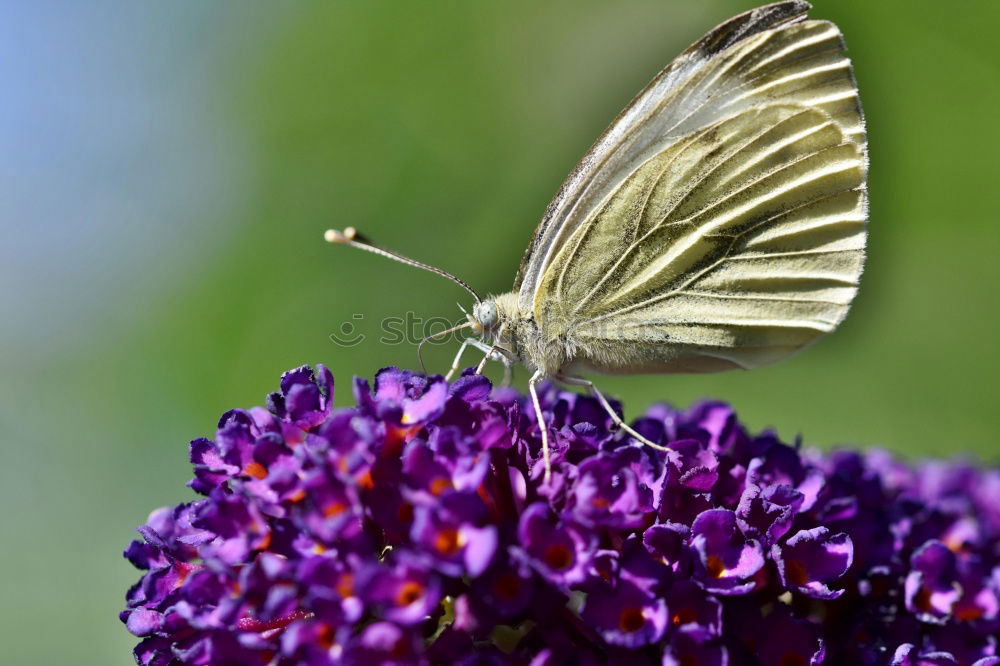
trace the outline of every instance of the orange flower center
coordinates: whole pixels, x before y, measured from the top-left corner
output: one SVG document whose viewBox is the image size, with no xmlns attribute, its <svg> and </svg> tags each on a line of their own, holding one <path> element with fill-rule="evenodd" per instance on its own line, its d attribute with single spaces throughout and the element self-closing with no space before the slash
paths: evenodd
<svg viewBox="0 0 1000 666">
<path fill-rule="evenodd" d="M 333 630 L 329 625 L 323 624 L 320 628 L 317 637 L 317 641 L 322 648 L 329 650 L 335 645 L 335 634 Z"/>
<path fill-rule="evenodd" d="M 965 605 L 955 610 L 955 616 L 957 620 L 968 622 L 974 621 L 979 619 L 984 615 L 984 611 L 979 606 L 971 605 Z"/>
<path fill-rule="evenodd" d="M 809 576 L 805 567 L 799 561 L 789 561 L 786 565 L 786 575 L 789 581 L 800 586 L 805 585 L 809 580 Z"/>
<path fill-rule="evenodd" d="M 323 516 L 327 518 L 334 517 L 342 513 L 347 510 L 347 504 L 340 501 L 333 501 L 323 509 Z"/>
<path fill-rule="evenodd" d="M 573 562 L 573 555 L 565 545 L 560 544 L 558 545 L 553 545 L 547 548 L 544 555 L 544 560 L 547 566 L 554 570 L 564 570 L 570 567 Z"/>
<path fill-rule="evenodd" d="M 715 579 L 722 578 L 726 573 L 726 568 L 721 558 L 711 555 L 707 557 L 706 567 L 709 575 Z"/>
<path fill-rule="evenodd" d="M 366 469 L 357 476 L 357 482 L 359 487 L 366 490 L 370 490 L 375 487 L 375 483 L 371 473 L 371 468 Z"/>
<path fill-rule="evenodd" d="M 671 619 L 673 625 L 678 626 L 688 624 L 697 621 L 697 614 L 695 610 L 689 607 L 684 607 L 674 613 Z"/>
<path fill-rule="evenodd" d="M 354 578 L 352 574 L 348 573 L 344 573 L 340 575 L 336 588 L 341 597 L 346 598 L 353 596 L 354 592 Z"/>
<path fill-rule="evenodd" d="M 918 593 L 914 601 L 916 607 L 926 612 L 934 611 L 931 599 L 931 591 L 926 587 L 922 587 Z"/>
<path fill-rule="evenodd" d="M 424 590 L 423 586 L 419 583 L 415 581 L 407 581 L 401 586 L 396 598 L 397 604 L 401 606 L 408 606 L 422 598 Z"/>
<path fill-rule="evenodd" d="M 516 598 L 521 588 L 521 579 L 513 573 L 506 573 L 497 578 L 494 584 L 494 592 L 496 596 L 505 600 L 510 600 Z"/>
<path fill-rule="evenodd" d="M 434 546 L 437 551 L 444 555 L 450 556 L 455 554 L 459 551 L 461 547 L 458 530 L 453 528 L 445 528 L 438 533 L 434 541 Z"/>
<path fill-rule="evenodd" d="M 619 627 L 623 632 L 632 633 L 642 628 L 646 622 L 641 608 L 626 608 L 622 610 L 619 619 Z"/>
<path fill-rule="evenodd" d="M 453 487 L 451 481 L 446 478 L 435 478 L 430 485 L 430 492 L 435 496 L 439 496 Z"/>
<path fill-rule="evenodd" d="M 267 477 L 268 473 L 267 469 L 262 465 L 256 461 L 252 461 L 245 466 L 244 471 L 246 475 L 259 480 Z"/>
</svg>

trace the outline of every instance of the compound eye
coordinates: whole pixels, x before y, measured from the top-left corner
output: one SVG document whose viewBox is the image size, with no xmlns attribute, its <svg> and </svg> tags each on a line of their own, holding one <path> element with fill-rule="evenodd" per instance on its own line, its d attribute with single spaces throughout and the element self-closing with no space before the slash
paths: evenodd
<svg viewBox="0 0 1000 666">
<path fill-rule="evenodd" d="M 488 301 L 476 305 L 474 309 L 474 317 L 484 329 L 489 330 L 495 327 L 497 320 L 497 309 L 494 301 Z"/>
</svg>

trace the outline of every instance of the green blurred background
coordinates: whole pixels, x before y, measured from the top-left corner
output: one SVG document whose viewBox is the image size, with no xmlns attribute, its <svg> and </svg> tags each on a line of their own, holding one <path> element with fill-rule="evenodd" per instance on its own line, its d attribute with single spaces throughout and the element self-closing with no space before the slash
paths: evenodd
<svg viewBox="0 0 1000 666">
<path fill-rule="evenodd" d="M 217 417 L 230 407 L 260 404 L 285 368 L 324 361 L 338 377 L 338 404 L 350 402 L 349 379 L 389 364 L 416 366 L 414 347 L 379 345 L 379 320 L 406 312 L 455 319 L 466 294 L 438 278 L 322 242 L 324 228 L 353 224 L 383 243 L 450 270 L 484 292 L 507 291 L 533 227 L 559 183 L 603 128 L 660 67 L 714 24 L 752 5 L 734 0 L 486 2 L 184 2 L 3 3 L 0 24 L 0 71 L 6 88 L 0 114 L 2 192 L 0 425 L 3 429 L 0 627 L 4 664 L 128 664 L 133 640 L 115 618 L 125 590 L 138 576 L 119 554 L 152 508 L 188 499 L 187 440 L 212 433 Z M 1000 21 L 1000 4 L 917 2 L 910 0 L 816 0 L 812 16 L 836 20 L 847 37 L 869 123 L 872 162 L 870 255 L 859 299 L 841 331 L 791 361 L 752 373 L 607 379 L 601 386 L 624 399 L 630 416 L 654 399 L 684 405 L 703 395 L 730 400 L 754 429 L 773 425 L 787 439 L 802 433 L 809 444 L 886 446 L 909 456 L 971 454 L 997 461 L 999 232 L 1000 64 L 993 27 Z M 352 349 L 337 348 L 327 337 L 348 320 L 368 339 Z M 455 348 L 436 347 L 429 354 L 432 368 L 445 368 Z"/>
</svg>

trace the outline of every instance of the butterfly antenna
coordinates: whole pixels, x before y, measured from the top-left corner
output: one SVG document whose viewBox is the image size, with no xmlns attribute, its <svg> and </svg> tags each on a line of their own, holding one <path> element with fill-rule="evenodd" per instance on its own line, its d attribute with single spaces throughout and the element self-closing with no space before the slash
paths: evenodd
<svg viewBox="0 0 1000 666">
<path fill-rule="evenodd" d="M 390 250 L 378 246 L 359 234 L 354 227 L 347 227 L 342 231 L 330 229 L 325 232 L 324 237 L 327 242 L 338 244 L 347 245 L 373 253 L 395 261 L 431 272 L 446 278 L 462 287 L 474 297 L 477 303 L 481 303 L 481 298 L 466 282 L 443 270 L 409 258 Z"/>
</svg>

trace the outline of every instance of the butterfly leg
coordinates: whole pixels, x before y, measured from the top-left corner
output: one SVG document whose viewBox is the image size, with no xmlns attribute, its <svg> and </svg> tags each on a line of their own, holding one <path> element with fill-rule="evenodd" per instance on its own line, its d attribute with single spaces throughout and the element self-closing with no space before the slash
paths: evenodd
<svg viewBox="0 0 1000 666">
<path fill-rule="evenodd" d="M 512 373 L 513 363 L 509 362 L 509 359 L 504 358 L 504 370 L 501 388 L 507 388 L 510 386 L 512 379 Z"/>
<path fill-rule="evenodd" d="M 541 435 L 544 466 L 544 482 L 547 483 L 551 480 L 551 471 L 550 454 L 548 442 L 548 431 L 541 408 L 537 392 L 536 385 L 544 378 L 544 374 L 541 370 L 537 370 L 529 380 L 528 385 Z"/>
<path fill-rule="evenodd" d="M 616 425 L 637 440 L 655 449 L 662 451 L 671 451 L 671 449 L 655 443 L 646 438 L 629 426 L 617 413 L 611 406 L 605 397 L 590 380 L 578 377 L 558 376 L 557 380 L 569 385 L 584 387 L 594 396 Z"/>
<path fill-rule="evenodd" d="M 461 345 L 449 370 L 445 376 L 445 380 L 449 381 L 459 369 L 462 357 L 465 351 L 469 346 L 473 346 L 486 354 L 482 365 L 484 365 L 486 360 L 491 360 L 501 362 L 504 368 L 502 383 L 500 388 L 506 388 L 510 385 L 512 378 L 513 361 L 507 355 L 506 350 L 500 347 L 496 346 L 491 347 L 477 338 L 467 338 Z"/>
<path fill-rule="evenodd" d="M 506 355 L 506 350 L 495 345 L 494 347 L 489 349 L 486 355 L 477 368 L 475 374 L 481 374 L 487 360 L 502 362 L 504 370 L 501 388 L 506 388 L 510 385 L 512 377 L 512 370 L 514 362 Z"/>
<path fill-rule="evenodd" d="M 498 354 L 502 356 L 505 363 L 513 362 L 507 356 L 508 352 L 504 348 L 500 346 L 499 342 L 495 342 L 492 346 L 488 348 L 485 355 L 476 368 L 475 372 L 476 376 L 482 374 L 484 367 L 488 360 L 496 360 L 494 356 Z M 501 325 L 495 339 L 499 341 L 502 337 L 503 333 L 505 329 L 505 325 Z M 485 348 L 485 343 L 482 347 Z"/>
<path fill-rule="evenodd" d="M 489 355 L 491 348 L 480 340 L 476 338 L 466 338 L 462 343 L 454 359 L 450 369 L 445 376 L 445 380 L 450 380 L 454 373 L 459 369 L 462 357 L 468 346 L 472 346 Z"/>
</svg>

